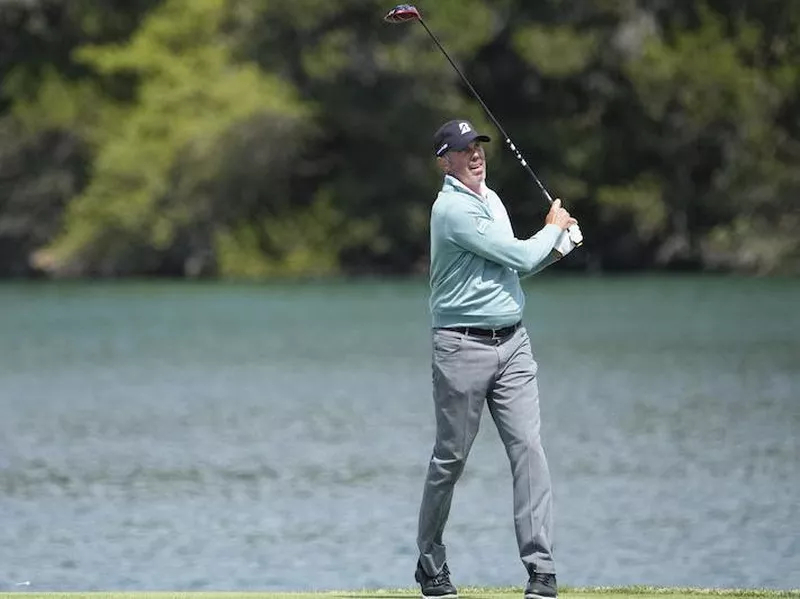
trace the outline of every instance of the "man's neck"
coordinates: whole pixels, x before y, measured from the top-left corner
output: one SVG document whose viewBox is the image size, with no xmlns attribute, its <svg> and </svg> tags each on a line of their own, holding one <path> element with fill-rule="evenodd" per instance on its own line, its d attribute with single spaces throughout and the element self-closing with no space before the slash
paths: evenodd
<svg viewBox="0 0 800 599">
<path fill-rule="evenodd" d="M 454 179 L 463 187 L 467 189 L 482 198 L 485 196 L 485 192 L 486 188 L 485 181 L 482 181 L 475 186 L 466 183 L 459 178 L 455 174 L 447 173 Z"/>
</svg>

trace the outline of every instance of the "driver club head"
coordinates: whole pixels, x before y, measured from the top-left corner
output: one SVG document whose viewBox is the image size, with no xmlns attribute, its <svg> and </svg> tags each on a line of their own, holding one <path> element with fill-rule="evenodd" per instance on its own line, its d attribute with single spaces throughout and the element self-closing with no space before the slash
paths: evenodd
<svg viewBox="0 0 800 599">
<path fill-rule="evenodd" d="M 385 21 L 396 24 L 416 20 L 421 20 L 421 16 L 419 11 L 415 6 L 408 4 L 400 4 L 389 11 L 384 17 Z"/>
</svg>

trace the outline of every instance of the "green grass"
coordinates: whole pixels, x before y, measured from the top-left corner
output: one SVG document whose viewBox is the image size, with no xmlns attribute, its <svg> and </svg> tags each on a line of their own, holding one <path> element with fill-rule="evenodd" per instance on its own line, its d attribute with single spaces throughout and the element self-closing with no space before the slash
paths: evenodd
<svg viewBox="0 0 800 599">
<path fill-rule="evenodd" d="M 372 591 L 332 591 L 313 593 L 243 592 L 134 592 L 56 593 L 26 592 L 0 593 L 0 599 L 207 599 L 415 599 L 419 597 L 418 591 L 410 589 Z M 800 590 L 783 591 L 754 589 L 710 589 L 688 588 L 663 588 L 639 586 L 619 588 L 564 588 L 559 591 L 559 599 L 701 599 L 709 597 L 784 599 L 800 599 Z M 464 588 L 459 591 L 459 596 L 464 599 L 522 599 L 522 588 Z"/>
</svg>

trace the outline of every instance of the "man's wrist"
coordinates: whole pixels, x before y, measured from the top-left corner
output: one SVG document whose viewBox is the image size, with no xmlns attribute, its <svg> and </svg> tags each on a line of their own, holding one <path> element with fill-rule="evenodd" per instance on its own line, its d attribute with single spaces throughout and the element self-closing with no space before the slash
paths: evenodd
<svg viewBox="0 0 800 599">
<path fill-rule="evenodd" d="M 559 226 L 555 224 L 551 223 L 549 224 L 545 224 L 544 228 L 543 226 L 543 231 L 557 231 L 559 235 L 563 232 L 563 229 Z"/>
</svg>

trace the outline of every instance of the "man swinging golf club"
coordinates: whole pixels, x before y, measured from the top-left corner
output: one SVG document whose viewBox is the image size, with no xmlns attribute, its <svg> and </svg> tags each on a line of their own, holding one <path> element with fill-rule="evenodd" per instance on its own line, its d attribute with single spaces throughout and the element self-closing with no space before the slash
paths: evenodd
<svg viewBox="0 0 800 599">
<path fill-rule="evenodd" d="M 491 141 L 464 119 L 445 123 L 434 135 L 434 152 L 445 179 L 431 210 L 430 304 L 433 332 L 433 394 L 436 422 L 436 436 L 420 507 L 417 542 L 419 554 L 415 577 L 425 598 L 457 597 L 457 591 L 450 579 L 443 536 L 455 485 L 461 474 L 478 430 L 483 407 L 487 404 L 510 461 L 513 480 L 514 522 L 520 557 L 528 573 L 525 599 L 552 599 L 558 596 L 552 550 L 551 479 L 541 441 L 537 369 L 527 332 L 521 322 L 525 300 L 519 277 L 535 274 L 576 247 L 566 229 L 577 229 L 577 221 L 555 199 L 540 231 L 522 240 L 515 237 L 504 203 L 486 184 L 486 158 L 482 143 Z"/>
<path fill-rule="evenodd" d="M 383 17 L 389 24 L 420 23 L 501 134 L 508 147 L 551 206 L 542 229 L 527 239 L 517 239 L 502 201 L 486 184 L 486 157 L 481 144 L 491 139 L 477 133 L 468 120 L 447 121 L 434 135 L 434 151 L 445 180 L 431 211 L 430 305 L 433 323 L 433 395 L 436 419 L 436 436 L 420 508 L 417 542 L 420 555 L 415 574 L 424 598 L 457 597 L 457 591 L 450 579 L 443 537 L 455 485 L 460 476 L 478 429 L 483 407 L 486 402 L 509 457 L 513 477 L 514 521 L 520 556 L 529 576 L 524 599 L 555 599 L 557 590 L 552 544 L 551 483 L 546 458 L 541 444 L 537 368 L 527 333 L 521 321 L 525 301 L 519 278 L 537 273 L 581 244 L 583 237 L 576 220 L 552 197 L 504 129 L 412 4 L 398 4 Z"/>
</svg>

